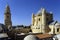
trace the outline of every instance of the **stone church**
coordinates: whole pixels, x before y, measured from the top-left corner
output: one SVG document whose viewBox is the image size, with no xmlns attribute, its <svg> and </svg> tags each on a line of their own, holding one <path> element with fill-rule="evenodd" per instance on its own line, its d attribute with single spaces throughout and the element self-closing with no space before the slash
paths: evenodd
<svg viewBox="0 0 60 40">
<path fill-rule="evenodd" d="M 32 22 L 31 29 L 33 33 L 43 33 L 56 34 L 60 34 L 60 23 L 56 21 L 53 20 L 53 16 L 52 12 L 47 12 L 46 9 L 42 8 L 40 8 L 42 9 L 38 11 L 37 14 L 33 14 L 32 12 Z"/>
<path fill-rule="evenodd" d="M 60 23 L 58 21 L 54 21 L 53 19 L 53 15 L 52 12 L 47 12 L 46 9 L 42 8 L 40 8 L 42 9 L 38 11 L 37 14 L 33 14 L 32 12 L 32 23 L 31 27 L 32 33 L 43 33 L 56 34 L 60 34 Z M 5 10 L 4 17 L 5 18 L 4 23 L 7 29 L 12 29 L 12 25 L 11 16 L 10 9 L 9 5 L 7 5 Z"/>
</svg>

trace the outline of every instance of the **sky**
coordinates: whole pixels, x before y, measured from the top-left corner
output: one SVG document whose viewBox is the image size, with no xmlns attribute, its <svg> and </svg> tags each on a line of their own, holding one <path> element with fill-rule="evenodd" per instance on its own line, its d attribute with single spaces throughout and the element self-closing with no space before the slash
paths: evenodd
<svg viewBox="0 0 60 40">
<path fill-rule="evenodd" d="M 32 17 L 32 13 L 36 14 L 41 8 L 45 8 L 48 12 L 52 12 L 53 14 L 53 18 L 56 22 L 56 19 L 59 23 L 60 21 L 60 0 L 0 0 L 0 23 L 3 23 L 4 25 L 4 14 L 7 3 L 10 7 L 11 15 L 12 25 L 30 25 L 32 20 L 31 21 Z"/>
</svg>

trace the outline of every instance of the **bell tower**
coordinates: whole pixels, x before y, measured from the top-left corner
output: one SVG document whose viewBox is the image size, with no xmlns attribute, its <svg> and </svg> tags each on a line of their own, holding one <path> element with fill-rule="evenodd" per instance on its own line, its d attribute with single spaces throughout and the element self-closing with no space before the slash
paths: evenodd
<svg viewBox="0 0 60 40">
<path fill-rule="evenodd" d="M 5 18 L 4 22 L 7 29 L 12 28 L 12 24 L 11 17 L 10 9 L 9 5 L 7 5 L 5 10 L 4 17 Z"/>
</svg>

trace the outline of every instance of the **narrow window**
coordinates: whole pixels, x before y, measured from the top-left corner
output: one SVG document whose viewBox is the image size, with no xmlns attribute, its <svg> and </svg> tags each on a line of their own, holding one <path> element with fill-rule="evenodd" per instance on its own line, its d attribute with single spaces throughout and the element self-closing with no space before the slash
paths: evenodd
<svg viewBox="0 0 60 40">
<path fill-rule="evenodd" d="M 57 28 L 57 32 L 59 32 L 59 28 Z"/>
<path fill-rule="evenodd" d="M 40 22 L 40 17 L 39 20 Z"/>
</svg>

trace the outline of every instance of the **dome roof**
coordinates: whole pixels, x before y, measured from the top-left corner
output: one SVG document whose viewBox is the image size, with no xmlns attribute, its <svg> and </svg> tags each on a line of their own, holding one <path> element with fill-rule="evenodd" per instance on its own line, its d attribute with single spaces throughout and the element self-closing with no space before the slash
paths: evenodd
<svg viewBox="0 0 60 40">
<path fill-rule="evenodd" d="M 37 16 L 38 16 L 42 15 L 41 10 L 39 10 L 36 15 Z"/>
<path fill-rule="evenodd" d="M 42 12 L 46 12 L 45 8 L 40 8 L 42 9 L 38 11 L 36 15 L 37 16 L 41 16 L 42 14 Z"/>
<path fill-rule="evenodd" d="M 24 40 L 39 40 L 39 38 L 34 35 L 29 35 L 25 37 Z"/>
<path fill-rule="evenodd" d="M 42 13 L 37 13 L 36 16 L 38 16 L 42 15 Z"/>
</svg>

